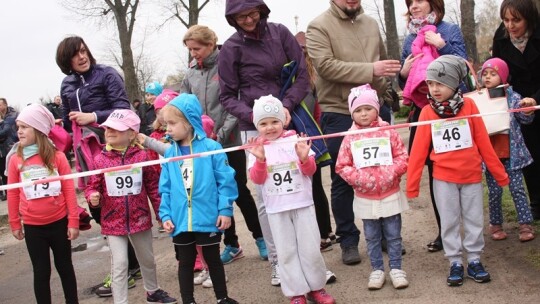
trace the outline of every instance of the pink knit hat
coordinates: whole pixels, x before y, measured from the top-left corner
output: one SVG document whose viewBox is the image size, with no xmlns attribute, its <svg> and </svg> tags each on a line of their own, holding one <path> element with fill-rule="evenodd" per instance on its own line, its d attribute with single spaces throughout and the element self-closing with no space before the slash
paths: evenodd
<svg viewBox="0 0 540 304">
<path fill-rule="evenodd" d="M 20 121 L 28 125 L 46 135 L 49 135 L 50 130 L 54 127 L 55 123 L 54 117 L 50 111 L 44 106 L 40 104 L 31 104 L 24 108 L 18 116 L 16 121 Z"/>
<path fill-rule="evenodd" d="M 109 116 L 105 122 L 100 125 L 102 127 L 108 127 L 120 131 L 126 131 L 130 129 L 134 130 L 135 132 L 139 132 L 140 125 L 141 121 L 137 114 L 131 110 L 127 109 L 119 109 L 113 111 Z"/>
<path fill-rule="evenodd" d="M 157 96 L 154 102 L 154 110 L 157 110 L 162 108 L 167 104 L 173 99 L 179 95 L 177 92 L 169 89 L 164 89 L 161 94 Z"/>
<path fill-rule="evenodd" d="M 204 131 L 205 131 L 207 137 L 212 138 L 213 131 L 215 124 L 211 117 L 210 117 L 206 115 L 202 115 L 201 117 Z"/>
<path fill-rule="evenodd" d="M 488 60 L 484 63 L 482 67 L 481 74 L 483 74 L 484 70 L 487 68 L 491 68 L 495 70 L 498 74 L 501 79 L 502 84 L 506 84 L 508 79 L 509 74 L 509 70 L 508 66 L 504 60 L 495 57 Z"/>
<path fill-rule="evenodd" d="M 355 109 L 362 105 L 368 105 L 374 107 L 379 113 L 380 107 L 379 101 L 376 90 L 375 92 L 368 83 L 364 85 L 360 86 L 351 89 L 351 93 L 349 94 L 348 101 L 349 109 L 351 116 Z"/>
</svg>

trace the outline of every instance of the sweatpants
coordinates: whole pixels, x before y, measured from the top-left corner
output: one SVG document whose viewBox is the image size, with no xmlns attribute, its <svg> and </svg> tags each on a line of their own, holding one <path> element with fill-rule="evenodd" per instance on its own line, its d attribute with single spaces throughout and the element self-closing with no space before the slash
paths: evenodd
<svg viewBox="0 0 540 304">
<path fill-rule="evenodd" d="M 139 233 L 117 236 L 109 235 L 107 238 L 111 253 L 111 271 L 112 283 L 111 285 L 114 303 L 119 304 L 128 303 L 128 241 L 132 244 L 139 262 L 145 290 L 151 292 L 158 290 L 159 288 L 157 281 L 156 266 L 154 258 L 153 249 L 152 230 L 147 230 Z"/>
<path fill-rule="evenodd" d="M 315 291 L 324 288 L 326 281 L 326 267 L 320 249 L 320 238 L 316 218 L 314 205 L 311 206 L 277 213 L 268 214 L 268 218 L 279 258 L 281 287 L 283 294 L 288 297 L 303 295 L 311 291 Z"/>
<path fill-rule="evenodd" d="M 436 202 L 441 220 L 441 233 L 445 256 L 449 259 L 450 264 L 455 263 L 463 264 L 462 257 L 462 251 L 467 252 L 467 262 L 479 260 L 484 247 L 483 226 L 483 196 L 482 183 L 468 184 L 457 184 L 439 180 L 435 178 L 433 184 L 434 191 Z M 462 240 L 460 231 L 461 222 L 463 226 L 464 236 Z"/>
</svg>

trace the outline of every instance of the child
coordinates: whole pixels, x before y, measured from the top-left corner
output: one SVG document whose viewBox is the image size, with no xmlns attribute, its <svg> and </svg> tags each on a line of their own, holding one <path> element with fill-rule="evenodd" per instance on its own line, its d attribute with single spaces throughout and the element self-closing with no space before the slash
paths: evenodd
<svg viewBox="0 0 540 304">
<path fill-rule="evenodd" d="M 422 126 L 418 126 L 415 140 L 412 147 L 407 174 L 407 197 L 413 198 L 418 196 L 423 166 L 428 155 L 433 162 L 433 187 L 436 203 L 441 219 L 441 233 L 445 255 L 451 261 L 450 274 L 446 281 L 449 286 L 462 286 L 464 271 L 462 259 L 462 250 L 466 252 L 468 262 L 467 275 L 477 282 L 490 282 L 490 275 L 479 260 L 484 247 L 483 228 L 482 160 L 484 162 L 500 186 L 508 185 L 509 181 L 503 166 L 491 146 L 485 125 L 480 117 L 475 117 Z M 419 122 L 444 118 L 465 116 L 480 113 L 471 98 L 463 98 L 458 88 L 461 81 L 467 74 L 467 68 L 463 58 L 451 55 L 443 55 L 428 65 L 426 81 L 429 91 L 430 106 L 422 109 Z M 463 223 L 464 236 L 462 241 L 460 233 L 460 222 Z"/>
<path fill-rule="evenodd" d="M 391 281 L 396 289 L 404 288 L 408 286 L 406 274 L 401 268 L 402 257 L 401 218 L 401 212 L 409 209 L 406 197 L 400 189 L 399 185 L 402 175 L 406 173 L 407 167 L 407 151 L 398 133 L 394 130 L 386 130 L 345 136 L 338 155 L 336 166 L 336 172 L 349 184 L 355 189 L 354 205 L 355 209 L 354 214 L 359 216 L 363 221 L 368 253 L 373 270 L 369 277 L 368 288 L 372 290 L 382 288 L 385 281 L 384 266 L 382 251 L 382 235 L 386 237 Z M 349 109 L 354 122 L 350 130 L 356 130 L 390 125 L 379 117 L 380 106 L 376 91 L 367 84 L 352 89 L 348 99 Z"/>
<path fill-rule="evenodd" d="M 50 250 L 54 252 L 54 262 L 62 283 L 66 303 L 78 303 L 76 279 L 72 262 L 71 245 L 71 240 L 75 240 L 79 234 L 79 218 L 77 208 L 77 201 L 73 179 L 52 182 L 8 190 L 8 209 L 9 221 L 13 236 L 19 240 L 25 238 L 34 273 L 34 291 L 37 303 L 51 303 L 50 277 L 51 273 Z M 8 161 L 8 183 L 16 183 L 62 175 L 71 174 L 71 168 L 64 154 L 56 149 L 47 137 L 55 123 L 53 115 L 43 105 L 33 104 L 24 108 L 16 119 L 17 131 L 19 139 L 17 151 Z"/>
<path fill-rule="evenodd" d="M 155 81 L 147 85 L 145 89 L 145 102 L 139 107 L 138 114 L 141 120 L 141 124 L 140 128 L 142 134 L 149 135 L 152 131 L 152 124 L 156 119 L 156 113 L 154 110 L 154 103 L 156 99 L 163 91 L 162 85 L 159 82 Z"/>
<path fill-rule="evenodd" d="M 506 132 L 489 136 L 490 140 L 497 155 L 505 167 L 510 181 L 509 187 L 515 206 L 519 224 L 519 240 L 523 242 L 534 240 L 534 231 L 531 225 L 533 219 L 524 186 L 521 169 L 532 163 L 533 160 L 525 144 L 519 124 L 531 124 L 534 117 L 534 111 L 527 112 L 520 112 L 510 113 L 510 129 Z M 493 240 L 502 240 L 507 238 L 507 234 L 503 231 L 502 196 L 503 189 L 498 186 L 490 171 L 486 169 L 486 178 L 489 194 L 490 233 Z M 481 70 L 482 82 L 488 90 L 507 83 L 509 71 L 507 64 L 499 58 L 491 58 L 484 63 Z M 509 108 L 516 109 L 529 106 L 535 106 L 536 102 L 531 98 L 524 99 L 509 86 L 505 90 Z"/>
<path fill-rule="evenodd" d="M 90 207 L 101 207 L 101 233 L 107 237 L 112 257 L 111 261 L 112 293 L 115 303 L 127 303 L 128 277 L 128 241 L 132 244 L 141 267 L 143 281 L 146 292 L 146 302 L 151 303 L 176 303 L 176 299 L 172 298 L 158 286 L 152 242 L 152 223 L 151 212 L 148 202 L 149 197 L 156 214 L 158 210 L 160 202 L 158 191 L 158 174 L 152 166 L 147 167 L 121 170 L 91 176 L 85 191 L 85 195 Z M 140 126 L 140 119 L 133 111 L 124 109 L 113 111 L 101 127 L 105 127 L 105 134 L 106 148 L 94 158 L 97 168 L 106 168 L 143 162 L 148 160 L 146 152 L 134 144 L 136 136 Z"/>
<path fill-rule="evenodd" d="M 163 164 L 159 187 L 162 198 L 159 214 L 166 232 L 171 233 L 179 266 L 178 273 L 182 303 L 194 303 L 193 269 L 197 252 L 196 245 L 201 245 L 204 258 L 208 266 L 217 300 L 221 304 L 234 304 L 238 302 L 228 297 L 224 268 L 220 258 L 219 247 L 222 231 L 230 226 L 230 218 L 233 214 L 233 203 L 238 194 L 233 170 L 228 164 L 226 154 L 222 153 L 204 157 Z M 172 144 L 165 153 L 165 158 L 222 149 L 220 144 L 206 137 L 201 120 L 202 110 L 196 96 L 184 93 L 174 99 L 162 109 L 164 120 L 167 125 L 167 134 L 172 140 Z"/>
<path fill-rule="evenodd" d="M 263 201 L 268 215 L 268 219 L 281 265 L 280 270 L 281 288 L 285 296 L 290 297 L 292 303 L 306 303 L 306 293 L 309 300 L 322 304 L 335 303 L 334 299 L 324 289 L 326 281 L 326 267 L 320 251 L 320 241 L 313 203 L 311 181 L 310 177 L 316 171 L 315 154 L 310 148 L 311 144 L 305 141 L 291 142 L 290 139 L 296 137 L 296 133 L 292 131 L 284 131 L 285 114 L 282 103 L 271 95 L 255 100 L 253 108 L 253 122 L 257 129 L 259 136 L 248 141 L 256 146 L 248 149 L 250 153 L 248 163 L 249 177 L 255 184 L 262 185 Z M 270 145 L 263 145 L 263 141 L 270 141 Z"/>
</svg>

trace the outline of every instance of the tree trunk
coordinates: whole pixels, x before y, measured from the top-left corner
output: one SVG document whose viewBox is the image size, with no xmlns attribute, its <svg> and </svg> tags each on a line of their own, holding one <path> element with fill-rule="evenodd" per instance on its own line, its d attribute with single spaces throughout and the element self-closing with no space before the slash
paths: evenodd
<svg viewBox="0 0 540 304">
<path fill-rule="evenodd" d="M 388 59 L 394 59 L 399 60 L 401 55 L 400 46 L 397 29 L 396 23 L 395 12 L 394 0 L 384 0 L 384 14 L 385 18 L 386 38 Z"/>
<path fill-rule="evenodd" d="M 460 8 L 461 14 L 461 28 L 466 46 L 468 58 L 474 62 L 474 63 L 478 63 L 478 56 L 476 40 L 476 28 L 474 12 L 475 0 L 461 0 Z"/>
</svg>

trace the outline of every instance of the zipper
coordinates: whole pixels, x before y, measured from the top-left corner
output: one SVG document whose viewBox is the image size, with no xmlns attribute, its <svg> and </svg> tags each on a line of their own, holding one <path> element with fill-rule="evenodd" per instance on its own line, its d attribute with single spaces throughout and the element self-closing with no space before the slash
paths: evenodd
<svg viewBox="0 0 540 304">
<path fill-rule="evenodd" d="M 129 199 L 128 195 L 125 195 L 125 199 L 126 215 L 126 222 L 128 234 L 130 234 L 130 228 L 129 211 Z M 123 166 L 124 164 L 125 155 L 127 151 L 127 149 L 126 148 L 126 151 L 122 153 L 122 158 L 121 160 Z"/>
</svg>

